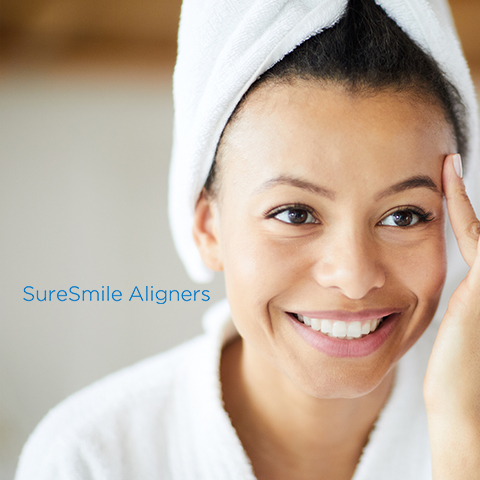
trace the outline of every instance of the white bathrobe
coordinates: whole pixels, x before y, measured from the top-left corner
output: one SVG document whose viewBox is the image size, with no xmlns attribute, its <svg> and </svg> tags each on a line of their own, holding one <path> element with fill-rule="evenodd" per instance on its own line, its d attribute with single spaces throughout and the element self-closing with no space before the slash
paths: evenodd
<svg viewBox="0 0 480 480">
<path fill-rule="evenodd" d="M 230 319 L 227 303 L 223 303 L 210 311 L 205 334 L 182 345 L 113 374 L 73 395 L 53 409 L 38 426 L 24 447 L 15 480 L 255 480 L 249 460 L 222 405 L 219 371 L 220 352 L 223 345 L 238 334 Z M 431 480 L 429 440 L 422 391 L 422 383 L 435 332 L 434 328 L 425 333 L 417 343 L 399 362 L 393 391 L 372 432 L 352 480 Z"/>
</svg>

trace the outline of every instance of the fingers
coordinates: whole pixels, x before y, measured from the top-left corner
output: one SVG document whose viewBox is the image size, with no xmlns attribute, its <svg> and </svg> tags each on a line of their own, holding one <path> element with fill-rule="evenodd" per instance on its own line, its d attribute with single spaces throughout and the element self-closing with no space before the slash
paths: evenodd
<svg viewBox="0 0 480 480">
<path fill-rule="evenodd" d="M 461 176 L 462 172 L 460 155 L 456 154 L 451 154 L 446 157 L 443 170 L 443 187 L 447 203 L 447 207 L 450 221 L 462 255 L 467 264 L 472 267 L 474 261 L 477 253 L 477 246 L 480 234 L 480 222 L 477 218 L 470 201 L 466 193 L 464 184 Z"/>
<path fill-rule="evenodd" d="M 473 289 L 475 289 L 475 285 L 477 285 L 476 292 L 477 292 L 478 292 L 478 285 L 480 285 L 480 239 L 477 243 L 477 247 L 476 256 L 472 265 L 471 268 L 469 275 L 472 278 L 469 278 L 471 288 L 473 285 Z M 478 298 L 478 293 L 476 295 L 477 300 Z"/>
</svg>

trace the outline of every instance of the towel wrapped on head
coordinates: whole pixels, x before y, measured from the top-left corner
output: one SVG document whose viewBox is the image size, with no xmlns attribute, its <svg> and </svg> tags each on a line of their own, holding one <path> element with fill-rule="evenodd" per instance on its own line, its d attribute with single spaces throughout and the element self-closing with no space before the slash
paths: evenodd
<svg viewBox="0 0 480 480">
<path fill-rule="evenodd" d="M 256 79 L 309 37 L 334 25 L 342 16 L 348 2 L 344 0 L 185 0 L 183 4 L 178 39 L 178 56 L 174 74 L 174 97 L 175 113 L 173 146 L 169 185 L 169 216 L 176 248 L 191 278 L 198 282 L 207 282 L 213 278 L 213 272 L 204 265 L 193 240 L 192 230 L 195 205 L 211 168 L 219 140 L 227 121 L 245 92 Z M 473 84 L 453 24 L 448 5 L 444 0 L 375 0 L 389 16 L 419 45 L 435 59 L 448 79 L 459 91 L 467 112 L 468 158 L 463 158 L 469 165 L 467 185 L 479 178 L 478 157 L 478 114 Z M 454 258 L 456 265 L 457 248 L 452 234 L 447 235 L 449 258 Z M 452 268 L 446 283 L 458 284 L 464 272 Z"/>
</svg>

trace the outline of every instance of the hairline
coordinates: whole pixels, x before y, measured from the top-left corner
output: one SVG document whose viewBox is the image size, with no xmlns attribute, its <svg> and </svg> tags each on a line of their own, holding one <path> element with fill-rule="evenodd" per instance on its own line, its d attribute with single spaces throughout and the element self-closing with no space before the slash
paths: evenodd
<svg viewBox="0 0 480 480">
<path fill-rule="evenodd" d="M 241 117 L 250 97 L 255 92 L 269 88 L 296 86 L 310 86 L 315 85 L 320 88 L 339 88 L 343 93 L 358 98 L 371 98 L 388 93 L 401 96 L 414 106 L 418 107 L 418 101 L 427 106 L 435 106 L 443 114 L 443 118 L 450 128 L 453 139 L 458 143 L 455 131 L 455 127 L 450 120 L 440 100 L 436 95 L 425 87 L 413 83 L 398 83 L 386 84 L 377 86 L 366 82 L 354 82 L 346 80 L 330 79 L 321 78 L 308 75 L 292 74 L 281 77 L 261 77 L 254 82 L 241 99 L 230 116 L 218 141 L 211 168 L 203 189 L 210 199 L 218 199 L 223 172 L 222 161 L 229 131 Z M 213 170 L 214 177 L 210 178 Z"/>
</svg>

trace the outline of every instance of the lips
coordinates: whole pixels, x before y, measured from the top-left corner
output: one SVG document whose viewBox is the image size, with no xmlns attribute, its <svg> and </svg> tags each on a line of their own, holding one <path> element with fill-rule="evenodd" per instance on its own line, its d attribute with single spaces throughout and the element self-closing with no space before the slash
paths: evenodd
<svg viewBox="0 0 480 480">
<path fill-rule="evenodd" d="M 308 316 L 301 313 L 286 312 L 286 317 L 300 337 L 317 350 L 334 357 L 362 357 L 373 353 L 383 345 L 397 324 L 402 312 L 397 309 L 384 309 L 382 310 L 367 310 L 357 313 L 337 311 L 328 313 L 330 318 L 324 316 L 327 312 L 312 312 L 316 315 L 321 314 L 322 318 Z M 386 315 L 371 318 L 382 312 Z M 361 333 L 366 332 L 368 326 L 370 333 Z M 360 327 L 360 336 L 357 334 Z M 310 320 L 311 326 L 307 325 Z M 344 320 L 337 319 L 342 317 Z"/>
</svg>

